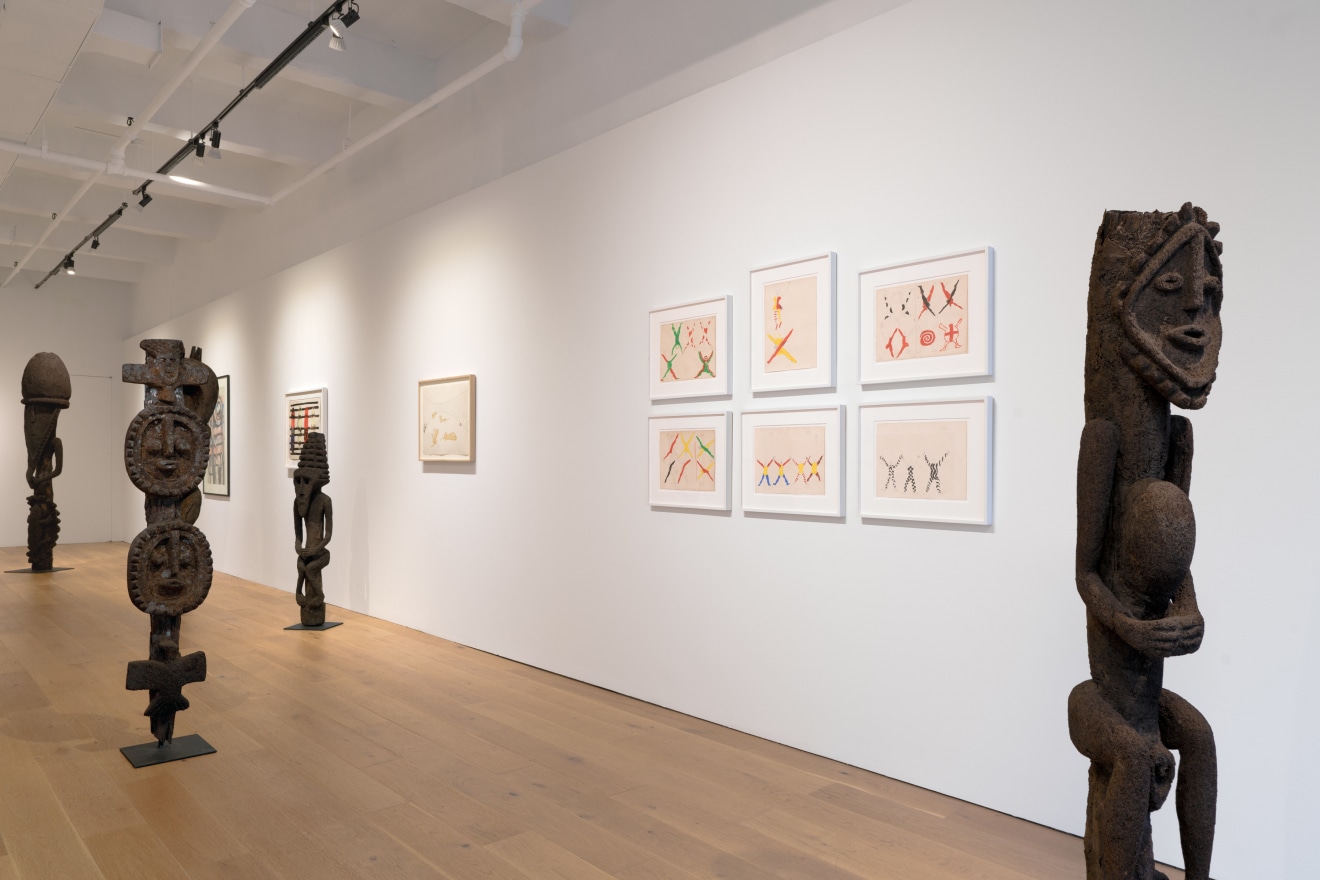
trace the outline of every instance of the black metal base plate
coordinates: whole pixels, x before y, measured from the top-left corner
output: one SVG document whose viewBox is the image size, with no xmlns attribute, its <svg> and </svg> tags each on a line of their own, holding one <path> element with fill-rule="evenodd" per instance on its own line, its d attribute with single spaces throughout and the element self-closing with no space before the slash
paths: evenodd
<svg viewBox="0 0 1320 880">
<path fill-rule="evenodd" d="M 342 621 L 327 621 L 318 626 L 307 626 L 300 623 L 283 628 L 287 631 L 294 630 L 305 630 L 318 631 L 325 630 L 342 625 Z"/>
<path fill-rule="evenodd" d="M 127 758 L 134 768 L 141 768 L 204 755 L 216 753 L 216 749 L 204 740 L 200 735 L 192 734 L 173 739 L 170 743 L 161 748 L 156 741 L 120 748 L 121 753 Z"/>
<path fill-rule="evenodd" d="M 54 567 L 47 570 L 35 570 L 31 568 L 15 570 L 8 570 L 3 573 L 41 574 L 73 570 L 73 567 Z"/>
</svg>

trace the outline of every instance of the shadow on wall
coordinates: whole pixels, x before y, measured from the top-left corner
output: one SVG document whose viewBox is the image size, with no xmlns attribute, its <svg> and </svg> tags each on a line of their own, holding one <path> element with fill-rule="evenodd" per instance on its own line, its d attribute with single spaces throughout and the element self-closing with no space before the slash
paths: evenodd
<svg viewBox="0 0 1320 880">
<path fill-rule="evenodd" d="M 353 528 L 350 542 L 349 581 L 349 609 L 364 614 L 370 614 L 369 565 L 369 539 L 368 490 L 366 480 L 358 480 L 354 495 Z"/>
</svg>

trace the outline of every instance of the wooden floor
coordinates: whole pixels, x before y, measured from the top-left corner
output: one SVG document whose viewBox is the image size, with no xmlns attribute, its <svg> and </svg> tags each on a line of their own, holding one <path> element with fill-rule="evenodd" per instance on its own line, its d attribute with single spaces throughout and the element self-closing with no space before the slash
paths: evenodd
<svg viewBox="0 0 1320 880">
<path fill-rule="evenodd" d="M 218 574 L 206 604 L 184 618 L 183 650 L 207 652 L 209 679 L 185 689 L 193 707 L 179 716 L 178 735 L 199 731 L 218 754 L 134 771 L 117 748 L 150 740 L 143 693 L 125 691 L 125 664 L 146 657 L 148 620 L 127 598 L 124 581 L 125 544 L 57 547 L 56 562 L 75 571 L 0 577 L 0 878 L 420 878 L 677 880 L 681 878 L 801 878 L 807 880 L 966 878 L 1081 880 L 1085 874 L 1077 838 L 394 625 L 338 609 L 330 616 L 347 624 L 321 634 L 283 631 L 298 615 L 290 594 Z M 23 567 L 22 549 L 0 550 L 0 569 Z"/>
</svg>

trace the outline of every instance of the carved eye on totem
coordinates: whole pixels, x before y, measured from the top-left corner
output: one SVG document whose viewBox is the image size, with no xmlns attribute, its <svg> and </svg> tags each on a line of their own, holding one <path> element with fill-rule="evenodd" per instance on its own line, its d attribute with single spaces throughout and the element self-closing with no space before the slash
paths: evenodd
<svg viewBox="0 0 1320 880">
<path fill-rule="evenodd" d="M 1184 282 L 1181 274 L 1177 272 L 1166 272 L 1156 278 L 1153 285 L 1156 289 L 1167 292 L 1172 292 L 1181 290 Z"/>
</svg>

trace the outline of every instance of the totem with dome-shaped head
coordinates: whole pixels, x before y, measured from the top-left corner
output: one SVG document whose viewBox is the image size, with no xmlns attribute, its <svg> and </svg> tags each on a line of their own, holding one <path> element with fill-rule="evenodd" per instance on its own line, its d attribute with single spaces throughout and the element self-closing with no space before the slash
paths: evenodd
<svg viewBox="0 0 1320 880">
<path fill-rule="evenodd" d="M 1189 497 L 1193 445 L 1191 423 L 1170 408 L 1198 409 L 1205 404 L 1216 373 L 1221 342 L 1222 267 L 1218 225 L 1189 203 L 1176 212 L 1106 211 L 1096 239 L 1090 282 L 1085 377 L 1085 419 L 1078 462 L 1076 583 L 1087 609 L 1088 651 L 1092 678 L 1073 689 L 1068 705 L 1069 731 L 1075 747 L 1091 760 L 1085 838 L 1087 880 L 1156 880 L 1165 876 L 1154 867 L 1149 813 L 1160 808 L 1172 788 L 1176 749 L 1180 756 L 1176 801 L 1187 880 L 1208 880 L 1215 821 L 1217 773 L 1214 737 L 1204 717 L 1182 697 L 1162 687 L 1163 659 L 1197 651 L 1205 631 L 1190 571 L 1196 523 Z"/>
<path fill-rule="evenodd" d="M 59 476 L 63 467 L 63 442 L 55 436 L 60 410 L 68 408 L 71 397 L 71 381 L 69 372 L 58 355 L 47 351 L 32 356 L 25 368 L 21 383 L 24 412 L 24 433 L 27 450 L 26 478 L 32 493 L 27 499 L 29 506 L 27 556 L 33 573 L 53 571 L 53 551 L 58 539 L 60 519 L 53 495 L 53 479 Z"/>
<path fill-rule="evenodd" d="M 299 464 L 294 473 L 295 500 L 294 505 L 295 546 L 298 574 L 295 596 L 300 609 L 300 617 L 303 627 L 319 627 L 325 624 L 325 603 L 322 572 L 330 560 L 328 546 L 333 530 L 333 511 L 331 497 L 321 491 L 330 479 L 325 435 L 319 432 L 308 433 L 300 453 Z M 306 529 L 306 538 L 304 542 L 304 525 Z"/>
</svg>

